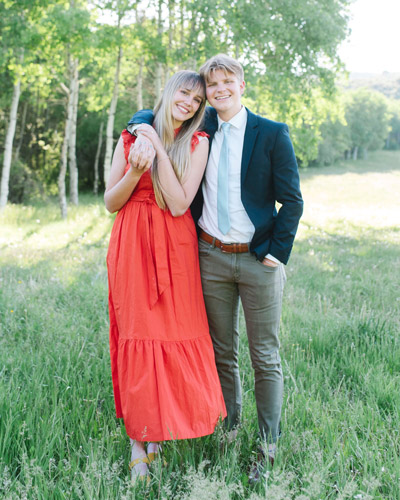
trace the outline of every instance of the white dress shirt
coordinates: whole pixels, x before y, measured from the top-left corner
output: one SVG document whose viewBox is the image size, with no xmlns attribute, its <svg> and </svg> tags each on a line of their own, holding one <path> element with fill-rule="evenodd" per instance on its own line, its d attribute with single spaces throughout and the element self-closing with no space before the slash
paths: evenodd
<svg viewBox="0 0 400 500">
<path fill-rule="evenodd" d="M 229 213 L 231 226 L 227 234 L 222 234 L 218 227 L 217 197 L 218 183 L 218 166 L 224 135 L 221 126 L 223 122 L 218 115 L 218 129 L 215 133 L 212 144 L 202 188 L 204 200 L 203 209 L 198 224 L 205 232 L 225 243 L 249 243 L 254 235 L 255 228 L 246 212 L 241 199 L 241 167 L 244 138 L 247 121 L 247 110 L 242 106 L 241 110 L 228 122 L 231 126 L 229 132 Z M 276 262 L 280 261 L 269 254 L 265 256 Z"/>
</svg>

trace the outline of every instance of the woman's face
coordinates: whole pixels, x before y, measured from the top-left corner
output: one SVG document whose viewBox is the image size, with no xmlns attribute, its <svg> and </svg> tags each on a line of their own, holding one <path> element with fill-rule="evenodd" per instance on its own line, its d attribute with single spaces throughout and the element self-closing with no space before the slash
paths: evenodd
<svg viewBox="0 0 400 500">
<path fill-rule="evenodd" d="M 179 128 L 183 122 L 192 118 L 199 108 L 204 98 L 203 92 L 201 88 L 197 87 L 191 90 L 183 87 L 181 87 L 176 92 L 172 100 L 172 113 L 174 128 Z"/>
</svg>

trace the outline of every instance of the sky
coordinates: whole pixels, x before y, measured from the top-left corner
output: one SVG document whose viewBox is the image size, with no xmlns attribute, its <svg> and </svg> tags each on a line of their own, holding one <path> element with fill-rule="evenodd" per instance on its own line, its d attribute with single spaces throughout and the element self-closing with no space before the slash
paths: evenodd
<svg viewBox="0 0 400 500">
<path fill-rule="evenodd" d="M 348 40 L 341 45 L 339 53 L 349 72 L 375 73 L 390 72 L 400 73 L 400 0 L 355 0 L 350 9 L 351 19 L 349 25 L 352 31 Z"/>
</svg>

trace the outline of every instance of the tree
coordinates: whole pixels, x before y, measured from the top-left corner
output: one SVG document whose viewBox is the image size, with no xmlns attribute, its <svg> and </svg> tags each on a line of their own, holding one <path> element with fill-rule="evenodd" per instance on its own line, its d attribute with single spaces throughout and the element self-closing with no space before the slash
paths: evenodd
<svg viewBox="0 0 400 500">
<path fill-rule="evenodd" d="M 93 193 L 98 196 L 99 180 L 99 169 L 98 169 L 101 150 L 102 146 L 103 136 L 104 120 L 103 122 L 103 118 L 100 123 L 98 142 L 95 158 L 94 167 L 94 174 Z"/>
<path fill-rule="evenodd" d="M 24 76 L 24 61 L 29 58 L 37 40 L 37 31 L 34 24 L 40 15 L 47 2 L 38 0 L 22 0 L 17 2 L 10 0 L 0 4 L 1 30 L 1 60 L 10 74 L 13 85 L 13 89 L 5 145 L 0 192 L 0 209 L 4 208 L 8 200 L 10 171 L 11 167 L 13 143 L 16 128 L 17 114 L 21 90 L 21 81 Z"/>
<path fill-rule="evenodd" d="M 345 116 L 350 132 L 350 137 L 353 159 L 357 159 L 361 149 L 365 158 L 368 151 L 379 149 L 383 147 L 389 131 L 390 123 L 390 116 L 387 99 L 381 93 L 362 88 L 355 91 L 352 91 L 345 94 Z"/>
<path fill-rule="evenodd" d="M 16 80 L 13 87 L 13 93 L 12 97 L 10 115 L 6 138 L 1 181 L 0 194 L 0 209 L 4 208 L 8 200 L 9 184 L 9 179 L 11 164 L 13 143 L 16 125 L 17 113 L 20 95 L 21 81 L 20 76 L 16 74 Z M 23 62 L 23 52 L 21 49 L 20 64 Z"/>
<path fill-rule="evenodd" d="M 23 183 L 27 194 L 31 186 L 43 185 L 40 196 L 59 194 L 64 216 L 67 208 L 66 184 L 69 180 L 70 201 L 78 203 L 78 189 L 94 189 L 96 174 L 101 185 L 108 174 L 116 135 L 137 108 L 153 106 L 167 78 L 180 68 L 197 69 L 210 56 L 218 52 L 225 52 L 239 59 L 244 66 L 246 81 L 245 101 L 250 108 L 269 118 L 288 123 L 300 164 L 305 165 L 315 160 L 319 152 L 332 151 L 333 145 L 321 144 L 323 133 L 334 134 L 342 127 L 327 111 L 325 100 L 331 98 L 335 73 L 341 68 L 336 48 L 347 32 L 347 6 L 350 0 L 316 0 L 312 2 L 295 2 L 288 0 L 229 1 L 225 0 L 151 0 L 147 3 L 128 0 L 2 0 L 0 4 L 0 141 L 4 147 L 2 200 L 7 198 L 5 185 L 14 185 L 18 175 L 16 157 L 11 154 L 13 141 L 19 156 L 18 166 L 28 173 L 32 183 Z M 100 129 L 102 120 L 107 133 L 105 153 L 101 147 L 102 133 Z M 25 63 L 18 63 L 22 47 Z M 20 106 L 11 106 L 13 92 L 15 101 Z M 100 171 L 104 161 L 105 173 Z"/>
<path fill-rule="evenodd" d="M 118 52 L 116 64 L 114 81 L 112 98 L 108 112 L 108 115 L 106 131 L 106 150 L 104 162 L 104 184 L 106 185 L 110 174 L 113 145 L 113 136 L 115 115 L 118 101 L 119 83 L 120 72 L 122 56 L 122 46 L 118 47 Z"/>
<path fill-rule="evenodd" d="M 390 100 L 389 103 L 389 110 L 391 114 L 390 125 L 390 131 L 386 141 L 386 149 L 400 149 L 400 101 L 396 100 Z"/>
<path fill-rule="evenodd" d="M 115 116 L 118 100 L 120 76 L 123 52 L 123 46 L 122 21 L 132 7 L 130 2 L 127 0 L 111 0 L 105 2 L 105 8 L 110 10 L 116 14 L 117 20 L 116 26 L 114 28 L 110 33 L 110 45 L 114 48 L 116 55 L 116 59 L 114 81 L 111 101 L 109 106 L 106 130 L 106 149 L 104 161 L 104 182 L 106 185 L 110 173 L 113 147 L 113 137 Z"/>
<path fill-rule="evenodd" d="M 70 0 L 68 8 L 65 8 L 63 4 L 56 5 L 47 15 L 52 27 L 48 30 L 52 32 L 50 39 L 56 50 L 61 49 L 65 55 L 65 74 L 60 79 L 60 86 L 66 97 L 66 113 L 63 145 L 62 149 L 60 170 L 58 179 L 59 199 L 62 218 L 67 217 L 67 209 L 65 189 L 65 179 L 68 159 L 69 159 L 70 181 L 70 199 L 73 204 L 78 205 L 78 170 L 76 158 L 76 136 L 79 90 L 79 57 L 82 52 L 88 49 L 91 41 L 91 33 L 89 29 L 90 17 L 85 0 Z M 63 82 L 65 78 L 67 85 Z"/>
</svg>

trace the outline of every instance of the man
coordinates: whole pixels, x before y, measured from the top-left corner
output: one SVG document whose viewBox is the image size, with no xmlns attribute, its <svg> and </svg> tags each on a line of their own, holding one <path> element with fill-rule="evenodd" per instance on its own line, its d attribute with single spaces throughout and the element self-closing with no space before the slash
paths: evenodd
<svg viewBox="0 0 400 500">
<path fill-rule="evenodd" d="M 286 278 L 283 264 L 288 261 L 303 208 L 297 164 L 286 125 L 268 120 L 254 114 L 241 105 L 241 100 L 245 87 L 243 69 L 239 62 L 223 54 L 211 58 L 199 69 L 206 82 L 206 96 L 212 108 L 208 108 L 204 128 L 210 136 L 210 154 L 203 183 L 191 207 L 193 216 L 198 225 L 200 263 L 203 291 L 217 366 L 228 414 L 227 423 L 229 429 L 234 430 L 239 423 L 242 402 L 238 358 L 239 332 L 238 327 L 239 297 L 243 306 L 251 358 L 255 376 L 255 394 L 260 434 L 263 445 L 259 449 L 257 462 L 250 472 L 250 480 L 255 483 L 260 477 L 260 471 L 267 461 L 273 466 L 276 443 L 280 433 L 280 422 L 283 393 L 283 383 L 278 336 L 283 290 Z M 133 116 L 129 124 L 152 121 L 152 115 L 142 111 Z M 276 202 L 282 204 L 278 212 L 275 207 Z"/>
</svg>

